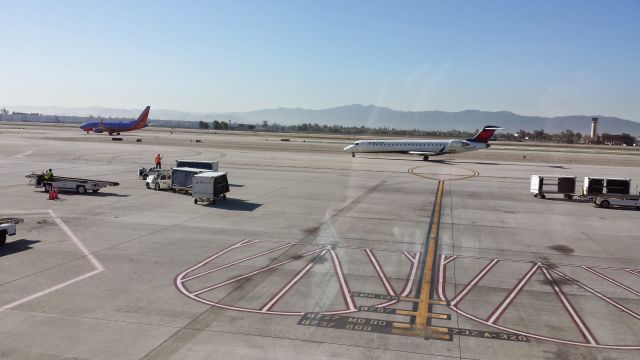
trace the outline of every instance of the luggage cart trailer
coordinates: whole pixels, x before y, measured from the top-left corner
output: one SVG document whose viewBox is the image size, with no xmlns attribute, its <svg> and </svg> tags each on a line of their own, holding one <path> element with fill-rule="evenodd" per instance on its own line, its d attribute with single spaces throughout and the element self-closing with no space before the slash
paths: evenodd
<svg viewBox="0 0 640 360">
<path fill-rule="evenodd" d="M 547 194 L 562 194 L 565 199 L 572 199 L 576 191 L 576 177 L 574 176 L 539 175 L 532 175 L 531 178 L 530 190 L 534 197 L 540 197 L 541 199 L 545 199 Z"/>
<path fill-rule="evenodd" d="M 192 195 L 195 205 L 199 202 L 210 202 L 214 203 L 218 199 L 226 199 L 226 195 L 229 191 L 229 186 L 226 172 L 207 172 L 199 174 L 193 176 L 192 191 Z"/>
<path fill-rule="evenodd" d="M 588 177 L 584 177 L 582 192 L 582 196 L 588 198 L 594 198 L 600 195 L 606 194 L 621 195 L 629 195 L 631 190 L 631 179 L 625 178 Z"/>
<path fill-rule="evenodd" d="M 45 178 L 44 174 L 37 174 L 33 173 L 25 177 L 35 180 L 35 188 L 43 188 L 45 192 L 48 192 L 55 188 L 60 191 L 74 191 L 80 194 L 84 194 L 88 191 L 97 192 L 101 189 L 110 186 L 119 186 L 119 183 L 110 181 L 85 179 L 81 178 L 75 178 L 58 176 L 54 176 L 50 179 Z"/>
</svg>

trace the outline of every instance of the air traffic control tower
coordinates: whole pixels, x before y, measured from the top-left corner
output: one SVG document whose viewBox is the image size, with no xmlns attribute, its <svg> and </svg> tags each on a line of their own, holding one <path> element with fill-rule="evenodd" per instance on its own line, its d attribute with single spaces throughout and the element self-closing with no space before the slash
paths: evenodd
<svg viewBox="0 0 640 360">
<path fill-rule="evenodd" d="M 598 134 L 597 130 L 598 124 L 598 119 L 599 118 L 596 117 L 592 118 L 591 131 L 590 136 L 592 140 L 597 142 L 598 138 Z"/>
</svg>

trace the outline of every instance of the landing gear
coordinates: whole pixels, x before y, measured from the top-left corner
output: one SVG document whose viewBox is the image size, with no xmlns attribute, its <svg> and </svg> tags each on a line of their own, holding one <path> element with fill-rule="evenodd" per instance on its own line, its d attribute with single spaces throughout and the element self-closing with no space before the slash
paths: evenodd
<svg viewBox="0 0 640 360">
<path fill-rule="evenodd" d="M 354 158 L 355 157 L 355 153 L 352 153 L 352 157 Z"/>
<path fill-rule="evenodd" d="M 425 155 L 424 157 L 423 155 L 423 161 L 428 161 L 429 160 L 429 156 Z"/>
<path fill-rule="evenodd" d="M 115 134 L 119 136 L 120 134 L 120 132 L 118 132 Z"/>
</svg>

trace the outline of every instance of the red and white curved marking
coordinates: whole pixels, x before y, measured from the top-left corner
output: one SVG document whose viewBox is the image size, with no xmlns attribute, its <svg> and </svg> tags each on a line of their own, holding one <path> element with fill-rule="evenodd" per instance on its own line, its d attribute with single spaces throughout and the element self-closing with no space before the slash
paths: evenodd
<svg viewBox="0 0 640 360">
<path fill-rule="evenodd" d="M 551 273 L 558 275 L 575 285 L 579 286 L 613 306 L 633 317 L 640 320 L 640 315 L 625 307 L 609 297 L 555 269 L 549 268 L 539 263 L 535 263 L 500 304 L 496 308 L 492 313 L 487 320 L 481 318 L 471 314 L 459 308 L 454 304 L 450 303 L 449 308 L 458 314 L 482 324 L 504 331 L 537 339 L 566 344 L 607 349 L 630 350 L 640 350 L 640 345 L 608 345 L 599 343 L 573 306 L 568 300 L 556 282 L 552 280 L 552 287 L 557 296 L 561 298 L 563 305 L 582 334 L 585 338 L 586 342 L 580 342 L 561 339 L 535 334 L 506 327 L 496 324 L 500 314 L 503 313 L 534 273 L 539 269 L 547 276 L 551 277 Z M 443 300 L 448 300 L 445 289 L 446 283 L 446 264 L 452 260 L 445 255 L 441 255 L 439 265 L 437 283 L 437 290 L 439 297 Z M 619 270 L 629 270 L 627 269 L 616 269 Z M 476 285 L 480 281 L 475 281 Z M 562 301 L 563 297 L 566 301 Z"/>
<path fill-rule="evenodd" d="M 191 290 L 185 284 L 190 281 L 265 255 L 297 245 L 296 243 L 287 243 L 205 271 L 197 272 L 196 271 L 211 262 L 237 249 L 260 242 L 260 240 L 244 240 L 222 250 L 203 260 L 176 276 L 174 283 L 178 290 L 186 296 L 196 301 L 209 305 L 226 309 L 254 313 L 303 316 L 304 311 L 276 311 L 272 310 L 301 279 L 309 272 L 319 259 L 326 256 L 330 257 L 342 297 L 344 301 L 344 309 L 325 311 L 322 314 L 344 314 L 358 311 L 340 260 L 333 248 L 325 246 L 313 249 L 297 257 L 277 262 L 261 268 L 197 290 Z M 312 259 L 301 269 L 263 305 L 258 309 L 247 308 L 223 304 L 203 298 L 202 295 L 226 285 L 245 279 L 263 272 L 312 255 Z M 419 254 L 413 256 L 404 251 L 404 255 L 409 260 L 410 266 L 406 281 L 400 295 L 405 296 L 410 292 L 415 276 Z M 375 270 L 387 290 L 396 295 L 395 291 L 373 251 L 365 248 L 366 253 L 371 261 Z M 394 304 L 397 300 L 373 305 L 379 307 Z"/>
</svg>

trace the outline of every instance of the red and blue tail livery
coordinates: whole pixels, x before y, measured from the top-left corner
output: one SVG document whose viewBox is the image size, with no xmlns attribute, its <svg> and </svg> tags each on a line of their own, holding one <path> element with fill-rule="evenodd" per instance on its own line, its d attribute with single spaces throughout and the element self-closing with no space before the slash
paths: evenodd
<svg viewBox="0 0 640 360">
<path fill-rule="evenodd" d="M 487 144 L 489 140 L 494 135 L 495 131 L 502 129 L 501 127 L 490 125 L 486 125 L 474 138 L 470 139 L 467 139 L 467 141 Z"/>
<path fill-rule="evenodd" d="M 105 122 L 104 119 L 99 121 L 87 122 L 80 125 L 80 128 L 84 131 L 88 133 L 92 131 L 95 133 L 107 133 L 110 135 L 118 135 L 122 132 L 132 131 L 144 128 L 148 126 L 148 118 L 150 110 L 150 106 L 147 106 L 136 120 L 121 122 Z"/>
</svg>

